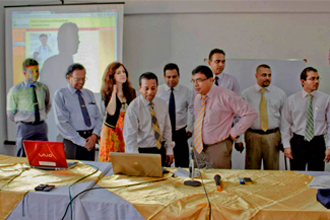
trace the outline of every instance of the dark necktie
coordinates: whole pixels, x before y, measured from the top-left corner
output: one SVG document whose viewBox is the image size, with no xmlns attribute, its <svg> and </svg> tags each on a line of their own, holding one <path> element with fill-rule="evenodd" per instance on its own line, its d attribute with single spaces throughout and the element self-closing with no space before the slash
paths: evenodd
<svg viewBox="0 0 330 220">
<path fill-rule="evenodd" d="M 34 107 L 35 122 L 39 122 L 40 120 L 40 116 L 39 107 L 36 91 L 36 86 L 34 85 L 29 86 L 32 87 L 33 91 L 33 101 L 32 99 Z"/>
<path fill-rule="evenodd" d="M 176 124 L 176 120 L 175 103 L 174 90 L 175 89 L 171 88 L 171 91 L 169 103 L 169 112 L 170 118 L 172 129 L 172 133 L 174 133 L 176 126 L 175 128 Z"/>
<path fill-rule="evenodd" d="M 82 96 L 81 97 L 81 92 L 82 91 L 78 90 L 75 92 L 77 93 L 79 102 L 81 109 L 82 114 L 84 119 L 85 125 L 89 127 L 91 126 L 91 122 L 90 117 L 88 113 L 88 111 L 86 107 L 85 102 Z"/>
<path fill-rule="evenodd" d="M 214 79 L 215 85 L 219 86 L 218 85 L 218 81 L 219 77 L 217 76 L 216 75 Z"/>
</svg>

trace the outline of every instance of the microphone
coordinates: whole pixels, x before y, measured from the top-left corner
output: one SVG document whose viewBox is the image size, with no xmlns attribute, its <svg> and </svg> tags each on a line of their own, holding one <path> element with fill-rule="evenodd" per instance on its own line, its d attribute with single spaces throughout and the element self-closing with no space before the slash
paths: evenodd
<svg viewBox="0 0 330 220">
<path fill-rule="evenodd" d="M 215 182 L 217 191 L 221 191 L 222 190 L 221 187 L 221 176 L 218 174 L 217 173 L 214 177 Z"/>
<path fill-rule="evenodd" d="M 190 147 L 191 159 L 190 168 L 189 166 L 191 180 L 188 180 L 184 181 L 184 185 L 189 186 L 191 186 L 196 187 L 201 186 L 201 182 L 200 182 L 196 180 L 194 180 L 195 171 L 194 162 L 194 152 L 192 147 Z"/>
</svg>

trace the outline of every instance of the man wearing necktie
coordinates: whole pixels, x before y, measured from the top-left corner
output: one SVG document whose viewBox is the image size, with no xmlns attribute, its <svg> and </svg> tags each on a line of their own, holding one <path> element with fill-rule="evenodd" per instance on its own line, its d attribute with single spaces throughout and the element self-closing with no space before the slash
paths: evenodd
<svg viewBox="0 0 330 220">
<path fill-rule="evenodd" d="M 164 73 L 165 84 L 160 85 L 157 93 L 157 97 L 162 98 L 168 105 L 169 114 L 171 123 L 172 131 L 172 138 L 175 143 L 174 152 L 174 157 L 175 167 L 189 167 L 189 149 L 187 139 L 191 137 L 192 133 L 192 127 L 191 122 L 192 116 L 189 112 L 188 109 L 191 99 L 191 90 L 183 85 L 179 84 L 180 74 L 179 69 L 177 65 L 173 63 L 170 63 L 165 66 L 163 71 Z"/>
<path fill-rule="evenodd" d="M 47 119 L 47 115 L 51 108 L 50 96 L 48 88 L 45 84 L 38 82 L 39 74 L 38 62 L 33 59 L 26 59 L 23 63 L 23 71 L 25 79 L 24 81 L 12 87 L 7 96 L 7 114 L 10 120 L 14 121 L 17 126 L 16 138 L 17 156 L 24 157 L 26 156 L 22 143 L 23 140 L 34 140 L 47 141 L 48 139 L 47 133 L 48 131 L 47 123 L 44 121 Z"/>
<path fill-rule="evenodd" d="M 148 72 L 141 75 L 139 79 L 139 91 L 142 94 L 132 101 L 128 108 L 125 116 L 124 129 L 125 151 L 131 153 L 143 153 L 160 154 L 162 158 L 162 166 L 170 166 L 173 162 L 173 149 L 175 144 L 172 140 L 172 132 L 171 123 L 169 115 L 168 106 L 165 101 L 160 98 L 156 97 L 156 95 L 158 88 L 158 81 L 157 77 L 154 73 Z"/>
<path fill-rule="evenodd" d="M 303 90 L 292 95 L 286 100 L 282 113 L 281 128 L 281 132 L 284 148 L 284 155 L 290 159 L 290 170 L 300 170 L 305 171 L 307 166 L 307 171 L 324 171 L 325 167 L 325 162 L 330 162 L 330 96 L 327 94 L 317 90 L 320 82 L 320 78 L 316 69 L 312 67 L 307 67 L 302 72 L 300 76 L 300 80 Z"/>
<path fill-rule="evenodd" d="M 87 89 L 83 88 L 86 80 L 86 70 L 81 64 L 75 63 L 70 65 L 66 74 L 66 78 L 69 83 L 67 86 L 56 91 L 54 97 L 54 101 L 55 119 L 57 127 L 64 140 L 63 142 L 65 147 L 66 155 L 68 159 L 88 160 L 93 161 L 95 158 L 95 148 L 102 126 L 103 120 L 96 102 L 93 92 Z"/>
<path fill-rule="evenodd" d="M 271 85 L 272 74 L 271 69 L 268 65 L 262 64 L 257 67 L 255 75 L 256 80 L 256 84 L 244 90 L 241 95 L 244 100 L 246 101 L 256 109 L 258 113 L 258 117 L 251 126 L 245 133 L 246 152 L 245 167 L 247 169 L 261 169 L 262 162 L 265 170 L 279 170 L 279 146 L 281 146 L 281 136 L 279 131 L 281 119 L 281 111 L 286 99 L 286 95 L 284 91 L 275 86 Z"/>
<path fill-rule="evenodd" d="M 257 111 L 245 101 L 236 93 L 228 89 L 213 84 L 213 74 L 209 67 L 205 66 L 197 66 L 192 72 L 192 82 L 196 91 L 198 94 L 195 99 L 194 108 L 195 121 L 194 128 L 193 141 L 196 154 L 196 161 L 202 166 L 209 168 L 221 168 L 230 169 L 231 167 L 232 142 L 236 140 L 238 136 L 246 131 L 257 117 Z M 232 127 L 234 116 L 235 114 L 241 117 L 239 121 Z"/>
</svg>

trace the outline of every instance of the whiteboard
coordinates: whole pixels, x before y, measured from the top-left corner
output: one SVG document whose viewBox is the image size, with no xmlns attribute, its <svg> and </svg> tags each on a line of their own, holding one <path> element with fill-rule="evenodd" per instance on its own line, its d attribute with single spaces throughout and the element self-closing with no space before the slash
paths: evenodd
<svg viewBox="0 0 330 220">
<path fill-rule="evenodd" d="M 224 72 L 234 76 L 238 79 L 240 86 L 241 93 L 245 88 L 247 88 L 255 84 L 256 84 L 255 73 L 256 73 L 256 69 L 259 65 L 264 64 L 269 65 L 272 71 L 272 80 L 271 84 L 276 86 L 282 89 L 286 94 L 288 96 L 301 90 L 302 88 L 300 81 L 300 75 L 302 71 L 306 66 L 306 62 L 302 60 L 274 60 L 260 59 L 262 60 L 254 59 L 226 59 L 226 66 Z"/>
</svg>

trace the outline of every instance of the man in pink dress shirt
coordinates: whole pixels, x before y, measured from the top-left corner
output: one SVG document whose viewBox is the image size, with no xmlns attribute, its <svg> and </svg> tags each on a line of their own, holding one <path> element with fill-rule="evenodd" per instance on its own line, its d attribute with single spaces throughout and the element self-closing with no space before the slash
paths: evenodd
<svg viewBox="0 0 330 220">
<path fill-rule="evenodd" d="M 210 68 L 206 66 L 199 66 L 192 71 L 192 80 L 195 90 L 198 94 L 195 99 L 194 104 L 194 115 L 196 119 L 194 133 L 194 140 L 201 138 L 202 140 L 202 149 L 200 153 L 196 153 L 197 163 L 207 168 L 220 168 L 231 169 L 231 161 L 232 145 L 233 141 L 237 140 L 238 136 L 245 132 L 252 124 L 258 115 L 255 109 L 245 101 L 236 93 L 226 88 L 213 85 L 213 74 Z M 196 127 L 200 121 L 199 118 L 201 114 L 199 114 L 204 100 L 204 97 L 206 101 L 206 106 L 201 128 L 201 137 L 199 137 Z M 235 114 L 241 117 L 239 121 L 232 127 L 234 116 Z M 196 143 L 194 148 L 197 148 Z"/>
</svg>

